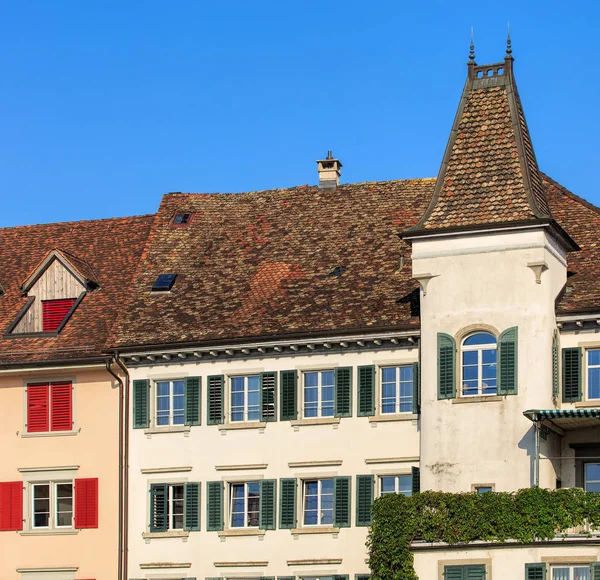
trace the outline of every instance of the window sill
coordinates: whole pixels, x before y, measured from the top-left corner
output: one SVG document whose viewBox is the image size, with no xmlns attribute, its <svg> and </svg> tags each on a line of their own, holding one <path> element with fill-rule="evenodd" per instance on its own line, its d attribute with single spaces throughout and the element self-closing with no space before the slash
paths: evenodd
<svg viewBox="0 0 600 580">
<path fill-rule="evenodd" d="M 417 420 L 418 416 L 417 414 L 409 413 L 403 414 L 390 414 L 369 416 L 369 422 L 372 423 L 380 422 L 401 421 L 408 421 Z"/>
<path fill-rule="evenodd" d="M 80 530 L 78 529 L 67 529 L 63 530 L 57 529 L 44 529 L 42 530 L 29 530 L 19 531 L 19 534 L 23 536 L 36 536 L 73 535 L 77 535 Z"/>
<path fill-rule="evenodd" d="M 168 426 L 166 427 L 153 427 L 144 429 L 144 434 L 149 435 L 167 433 L 189 433 L 191 428 L 190 426 Z"/>
<path fill-rule="evenodd" d="M 46 437 L 50 437 L 73 436 L 79 434 L 79 430 L 69 430 L 67 431 L 62 431 L 40 432 L 31 432 L 33 433 L 24 432 L 19 435 L 23 438 Z"/>
<path fill-rule="evenodd" d="M 182 530 L 171 530 L 173 531 L 159 532 L 144 532 L 142 535 L 143 539 L 147 539 L 174 538 L 185 538 L 189 537 L 190 532 Z"/>
<path fill-rule="evenodd" d="M 290 530 L 293 535 L 319 534 L 338 534 L 341 528 L 329 527 L 320 527 L 314 526 L 316 527 L 296 528 Z"/>
<path fill-rule="evenodd" d="M 243 529 L 230 529 L 219 531 L 218 534 L 219 537 L 225 537 L 248 536 L 264 536 L 267 530 L 263 530 L 256 528 L 245 528 Z"/>
<path fill-rule="evenodd" d="M 323 418 L 309 418 L 294 420 L 290 421 L 291 426 L 294 427 L 313 425 L 337 425 L 341 422 L 339 417 L 325 417 Z"/>
<path fill-rule="evenodd" d="M 452 399 L 452 404 L 476 403 L 487 402 L 498 402 L 502 401 L 505 397 L 498 395 L 486 395 L 484 396 L 479 396 L 457 397 Z"/>
<path fill-rule="evenodd" d="M 256 421 L 258 422 L 250 422 L 228 423 L 222 424 L 218 426 L 219 431 L 236 430 L 255 429 L 263 429 L 267 426 L 266 422 Z"/>
<path fill-rule="evenodd" d="M 575 408 L 600 408 L 600 399 L 595 399 L 597 400 L 591 400 L 575 402 Z"/>
</svg>

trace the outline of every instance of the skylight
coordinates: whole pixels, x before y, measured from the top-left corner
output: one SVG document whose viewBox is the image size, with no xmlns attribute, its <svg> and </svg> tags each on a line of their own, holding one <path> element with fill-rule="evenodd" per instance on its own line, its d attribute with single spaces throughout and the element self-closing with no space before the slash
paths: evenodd
<svg viewBox="0 0 600 580">
<path fill-rule="evenodd" d="M 160 274 L 157 278 L 152 287 L 152 291 L 169 291 L 172 287 L 175 280 L 177 274 Z"/>
<path fill-rule="evenodd" d="M 176 213 L 173 219 L 173 224 L 180 225 L 184 225 L 189 223 L 191 217 L 191 213 L 185 213 L 181 212 L 183 213 Z"/>
</svg>

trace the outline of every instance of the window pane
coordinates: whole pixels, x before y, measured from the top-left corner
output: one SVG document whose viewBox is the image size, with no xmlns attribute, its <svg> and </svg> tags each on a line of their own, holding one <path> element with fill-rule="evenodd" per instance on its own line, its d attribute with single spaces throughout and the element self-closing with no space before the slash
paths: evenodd
<svg viewBox="0 0 600 580">
<path fill-rule="evenodd" d="M 397 367 L 388 367 L 382 369 L 382 381 L 385 382 L 395 382 L 396 378 Z"/>
<path fill-rule="evenodd" d="M 600 365 L 600 350 L 588 350 L 588 365 Z"/>
<path fill-rule="evenodd" d="M 600 398 L 600 366 L 595 368 L 588 368 L 588 399 L 595 399 Z"/>
<path fill-rule="evenodd" d="M 412 476 L 408 475 L 404 475 L 402 476 L 398 476 L 398 493 L 409 496 L 412 495 Z"/>
<path fill-rule="evenodd" d="M 330 480 L 321 480 L 321 490 L 323 494 L 332 493 L 333 493 L 333 480 L 329 479 Z"/>
<path fill-rule="evenodd" d="M 570 569 L 566 567 L 562 567 L 558 568 L 553 567 L 552 572 L 552 580 L 571 580 L 570 577 Z"/>
<path fill-rule="evenodd" d="M 495 364 L 497 360 L 497 350 L 495 349 L 493 350 L 483 350 L 482 353 L 482 362 L 485 364 Z"/>
<path fill-rule="evenodd" d="M 169 394 L 169 382 L 158 382 L 157 385 L 157 395 L 160 396 L 168 396 Z"/>
<path fill-rule="evenodd" d="M 463 354 L 463 365 L 477 365 L 478 363 L 478 352 L 476 351 L 464 351 Z"/>
<path fill-rule="evenodd" d="M 464 345 L 468 346 L 484 344 L 495 344 L 496 340 L 494 336 L 488 333 L 478 333 L 469 337 L 464 341 Z"/>
<path fill-rule="evenodd" d="M 329 386 L 333 387 L 334 383 L 334 372 L 332 371 L 321 372 L 321 382 L 322 386 Z"/>
<path fill-rule="evenodd" d="M 481 486 L 476 488 L 476 492 L 479 494 L 491 492 L 492 491 L 492 487 L 486 486 Z"/>
<path fill-rule="evenodd" d="M 573 580 L 590 580 L 590 568 L 588 567 L 575 567 L 573 571 Z"/>
<path fill-rule="evenodd" d="M 381 487 L 381 495 L 384 495 L 388 493 L 395 493 L 395 477 L 380 477 Z"/>
<path fill-rule="evenodd" d="M 173 381 L 173 394 L 176 395 L 184 395 L 184 381 Z"/>
<path fill-rule="evenodd" d="M 309 372 L 304 374 L 305 382 L 305 386 L 308 387 L 316 387 L 318 384 L 318 373 L 316 372 Z"/>
</svg>

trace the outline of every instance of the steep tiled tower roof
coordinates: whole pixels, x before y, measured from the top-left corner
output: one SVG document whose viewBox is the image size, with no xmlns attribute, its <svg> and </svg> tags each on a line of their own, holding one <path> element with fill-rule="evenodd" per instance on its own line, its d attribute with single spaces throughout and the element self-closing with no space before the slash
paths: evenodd
<svg viewBox="0 0 600 580">
<path fill-rule="evenodd" d="M 425 214 L 411 230 L 468 229 L 483 225 L 504 224 L 552 219 L 539 171 L 513 72 L 513 60 L 509 44 L 504 62 L 487 65 L 476 65 L 472 52 L 468 67 L 468 75 L 436 184 L 433 197 Z"/>
</svg>

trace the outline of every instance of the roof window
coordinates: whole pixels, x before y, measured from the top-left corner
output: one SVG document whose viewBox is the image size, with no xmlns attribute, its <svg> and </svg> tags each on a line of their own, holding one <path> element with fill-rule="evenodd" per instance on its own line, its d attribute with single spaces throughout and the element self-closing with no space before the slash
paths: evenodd
<svg viewBox="0 0 600 580">
<path fill-rule="evenodd" d="M 152 291 L 170 291 L 176 278 L 177 274 L 169 274 L 160 274 L 155 281 L 152 287 Z"/>
<path fill-rule="evenodd" d="M 174 218 L 172 223 L 175 225 L 188 225 L 191 220 L 192 214 L 188 212 L 180 212 L 175 214 Z"/>
</svg>

